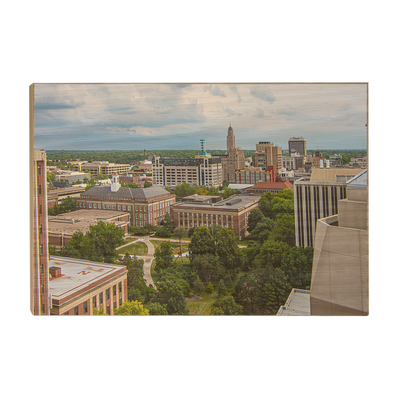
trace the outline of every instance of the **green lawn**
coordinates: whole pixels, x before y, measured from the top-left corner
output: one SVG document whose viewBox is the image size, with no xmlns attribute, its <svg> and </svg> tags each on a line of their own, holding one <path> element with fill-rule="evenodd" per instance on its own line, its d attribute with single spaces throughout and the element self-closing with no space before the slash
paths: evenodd
<svg viewBox="0 0 400 400">
<path fill-rule="evenodd" d="M 131 242 L 137 240 L 136 238 L 126 238 L 124 242 L 124 244 L 130 243 Z"/>
<path fill-rule="evenodd" d="M 117 251 L 121 254 L 125 254 L 127 252 L 132 255 L 140 256 L 145 255 L 147 254 L 148 250 L 147 246 L 143 243 L 142 242 L 138 242 L 125 247 L 124 247 Z"/>
<path fill-rule="evenodd" d="M 199 315 L 211 315 L 211 311 L 212 305 L 218 298 L 218 284 L 213 284 L 214 288 L 214 293 L 208 293 L 204 292 L 201 294 L 202 300 L 194 300 L 186 301 L 187 308 L 189 309 L 189 315 L 198 315 L 198 309 L 199 311 Z"/>
</svg>

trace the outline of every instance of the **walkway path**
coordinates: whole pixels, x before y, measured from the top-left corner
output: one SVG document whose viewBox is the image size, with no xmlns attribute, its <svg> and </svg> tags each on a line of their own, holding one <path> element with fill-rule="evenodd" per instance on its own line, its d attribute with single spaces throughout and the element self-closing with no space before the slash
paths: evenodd
<svg viewBox="0 0 400 400">
<path fill-rule="evenodd" d="M 117 248 L 117 250 L 133 243 L 139 242 L 143 242 L 147 246 L 148 250 L 147 254 L 144 256 L 135 256 L 140 259 L 144 260 L 143 268 L 144 274 L 144 278 L 146 281 L 147 286 L 152 285 L 154 289 L 156 289 L 157 290 L 151 276 L 151 268 L 152 262 L 154 258 L 154 245 L 150 242 L 149 237 L 141 237 L 135 241 L 121 246 Z M 119 255 L 123 256 L 122 254 Z"/>
</svg>

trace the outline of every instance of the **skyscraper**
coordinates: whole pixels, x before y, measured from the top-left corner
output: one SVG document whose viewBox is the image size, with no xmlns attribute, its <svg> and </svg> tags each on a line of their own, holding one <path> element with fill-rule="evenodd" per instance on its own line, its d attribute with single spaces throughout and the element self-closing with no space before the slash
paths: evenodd
<svg viewBox="0 0 400 400">
<path fill-rule="evenodd" d="M 256 151 L 254 154 L 254 167 L 260 167 L 264 170 L 267 170 L 269 166 L 275 166 L 276 173 L 280 172 L 282 168 L 282 148 L 277 146 L 270 142 L 259 142 L 256 146 Z"/>
<path fill-rule="evenodd" d="M 291 137 L 288 142 L 289 150 L 289 154 L 293 153 L 291 152 L 293 151 L 297 153 L 302 156 L 303 156 L 307 155 L 306 148 L 306 140 L 302 137 Z"/>
<path fill-rule="evenodd" d="M 223 180 L 227 182 L 235 182 L 235 170 L 240 170 L 244 169 L 245 165 L 245 160 L 244 153 L 240 147 L 235 147 L 235 137 L 233 132 L 233 128 L 231 126 L 228 128 L 227 143 L 227 148 L 226 157 L 222 159 Z"/>
<path fill-rule="evenodd" d="M 227 143 L 227 150 L 228 150 L 235 147 L 235 138 L 234 134 L 233 129 L 230 124 L 230 127 L 228 128 Z"/>
</svg>

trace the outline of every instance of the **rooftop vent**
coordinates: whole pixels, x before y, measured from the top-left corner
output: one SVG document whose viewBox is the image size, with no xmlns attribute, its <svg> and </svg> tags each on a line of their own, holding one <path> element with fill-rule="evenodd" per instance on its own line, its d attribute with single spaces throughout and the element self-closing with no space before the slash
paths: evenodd
<svg viewBox="0 0 400 400">
<path fill-rule="evenodd" d="M 49 270 L 49 272 L 52 278 L 56 278 L 61 276 L 61 268 L 59 267 L 50 267 Z"/>
</svg>

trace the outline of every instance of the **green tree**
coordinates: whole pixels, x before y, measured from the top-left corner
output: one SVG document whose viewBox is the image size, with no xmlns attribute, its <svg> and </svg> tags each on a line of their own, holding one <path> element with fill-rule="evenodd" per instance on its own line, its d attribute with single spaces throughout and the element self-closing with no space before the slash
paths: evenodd
<svg viewBox="0 0 400 400">
<path fill-rule="evenodd" d="M 187 236 L 187 232 L 185 228 L 183 226 L 179 226 L 175 228 L 173 232 L 174 236 L 175 236 L 179 239 L 181 239 Z"/>
<path fill-rule="evenodd" d="M 181 288 L 177 283 L 170 281 L 164 281 L 157 284 L 157 291 L 151 302 L 152 303 L 157 302 L 165 306 L 169 315 L 187 315 L 189 312 L 186 305 L 185 298 L 183 292 Z"/>
<path fill-rule="evenodd" d="M 168 315 L 168 312 L 166 306 L 159 304 L 161 303 L 156 302 L 154 303 L 150 303 L 146 305 L 146 307 L 149 311 L 149 314 L 152 315 Z"/>
<path fill-rule="evenodd" d="M 194 282 L 193 287 L 193 291 L 195 295 L 200 296 L 202 293 L 204 289 L 204 285 L 202 281 L 201 281 L 199 277 L 197 277 L 197 278 Z"/>
<path fill-rule="evenodd" d="M 263 217 L 256 225 L 254 229 L 252 231 L 250 237 L 256 239 L 260 241 L 264 241 L 268 239 L 276 224 L 275 220 L 271 219 L 272 218 Z"/>
<path fill-rule="evenodd" d="M 227 296 L 217 302 L 218 308 L 214 311 L 214 315 L 241 315 L 243 312 L 243 307 L 235 302 L 235 299 L 231 296 Z"/>
<path fill-rule="evenodd" d="M 246 314 L 252 314 L 260 309 L 260 290 L 259 285 L 254 275 L 249 273 L 244 273 L 239 279 L 235 287 L 234 293 L 233 295 L 237 303 L 243 307 L 243 312 Z"/>
<path fill-rule="evenodd" d="M 197 255 L 210 254 L 215 254 L 215 247 L 213 238 L 207 227 L 203 226 L 195 228 L 193 236 L 191 237 L 191 241 L 189 245 L 189 251 L 190 253 L 189 258 L 192 263 L 194 259 Z"/>
<path fill-rule="evenodd" d="M 103 315 L 101 316 L 107 315 L 104 310 L 104 309 L 103 305 L 101 305 L 99 306 L 93 310 L 93 315 Z"/>
<path fill-rule="evenodd" d="M 242 265 L 242 259 L 237 242 L 237 238 L 235 232 L 231 229 L 225 228 L 221 228 L 216 234 L 216 249 L 218 256 L 219 260 L 224 267 L 227 272 L 233 276 L 241 269 Z"/>
<path fill-rule="evenodd" d="M 182 199 L 180 198 L 186 197 L 192 195 L 196 193 L 196 189 L 188 183 L 184 182 L 183 183 L 175 188 L 176 200 L 176 201 L 180 201 Z"/>
<path fill-rule="evenodd" d="M 249 213 L 248 220 L 248 224 L 247 229 L 250 234 L 256 226 L 261 220 L 264 216 L 262 212 L 259 208 L 255 208 Z"/>
<path fill-rule="evenodd" d="M 172 267 L 174 259 L 173 254 L 173 252 L 171 246 L 169 242 L 162 242 L 160 246 L 161 247 L 156 248 L 155 253 L 155 270 L 157 271 L 161 271 Z"/>
<path fill-rule="evenodd" d="M 209 284 L 210 280 L 218 278 L 222 272 L 222 266 L 218 259 L 215 255 L 211 254 L 200 254 L 193 257 L 192 267 L 193 271 L 197 273 L 205 283 L 207 285 Z"/>
<path fill-rule="evenodd" d="M 91 225 L 88 232 L 84 236 L 82 242 L 85 258 L 88 258 L 92 260 L 104 260 L 104 262 L 109 263 L 113 262 L 117 255 L 115 248 L 123 244 L 124 230 L 111 223 L 104 223 L 103 221 L 99 221 L 96 225 Z"/>
<path fill-rule="evenodd" d="M 264 267 L 268 262 L 275 268 L 280 268 L 283 255 L 290 247 L 287 243 L 280 241 L 274 241 L 269 239 L 264 242 L 260 249 L 259 253 L 256 257 L 253 264 L 256 268 L 260 267 Z"/>
<path fill-rule="evenodd" d="M 229 293 L 227 288 L 223 279 L 221 279 L 219 283 L 218 292 L 218 297 L 225 296 Z"/>
<path fill-rule="evenodd" d="M 212 293 L 214 291 L 214 287 L 210 281 L 208 285 L 205 289 L 205 291 L 208 293 Z"/>
<path fill-rule="evenodd" d="M 149 315 L 149 310 L 144 308 L 143 304 L 138 301 L 132 301 L 128 300 L 123 303 L 122 304 L 121 306 L 114 310 L 114 315 Z"/>
</svg>

